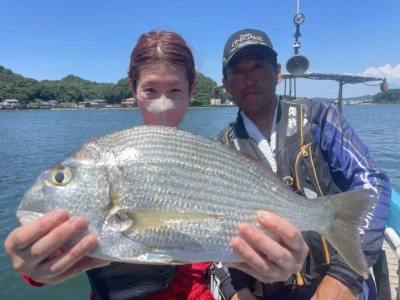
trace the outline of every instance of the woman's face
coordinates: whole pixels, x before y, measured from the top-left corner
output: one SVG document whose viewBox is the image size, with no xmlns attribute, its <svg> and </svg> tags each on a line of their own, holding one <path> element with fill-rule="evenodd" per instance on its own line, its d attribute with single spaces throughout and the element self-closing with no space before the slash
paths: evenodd
<svg viewBox="0 0 400 300">
<path fill-rule="evenodd" d="M 194 89 L 194 85 L 189 88 L 189 82 L 186 76 L 186 70 L 185 66 L 167 63 L 156 63 L 158 64 L 144 65 L 139 70 L 139 77 L 137 81 L 136 91 L 132 90 L 134 95 L 138 101 L 138 105 L 143 118 L 146 125 L 155 125 L 178 126 L 182 120 Z"/>
</svg>

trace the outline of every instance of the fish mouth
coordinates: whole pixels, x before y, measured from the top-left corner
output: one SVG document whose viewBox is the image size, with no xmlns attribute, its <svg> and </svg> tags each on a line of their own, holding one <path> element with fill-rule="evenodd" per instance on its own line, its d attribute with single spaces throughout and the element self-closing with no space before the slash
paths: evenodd
<svg viewBox="0 0 400 300">
<path fill-rule="evenodd" d="M 31 211 L 27 211 L 21 210 L 23 211 L 17 211 L 17 217 L 22 225 L 24 225 L 43 216 L 45 214 Z"/>
</svg>

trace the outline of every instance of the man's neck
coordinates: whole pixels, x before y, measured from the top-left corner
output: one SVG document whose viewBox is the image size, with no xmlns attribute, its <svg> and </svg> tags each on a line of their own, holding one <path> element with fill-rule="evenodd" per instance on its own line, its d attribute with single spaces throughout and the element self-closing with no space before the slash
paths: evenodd
<svg viewBox="0 0 400 300">
<path fill-rule="evenodd" d="M 260 131 L 264 136 L 267 139 L 269 139 L 271 134 L 275 112 L 276 106 L 277 105 L 276 101 L 272 101 L 270 105 L 266 106 L 265 105 L 262 109 L 251 111 L 245 111 L 246 116 L 253 121 Z"/>
</svg>

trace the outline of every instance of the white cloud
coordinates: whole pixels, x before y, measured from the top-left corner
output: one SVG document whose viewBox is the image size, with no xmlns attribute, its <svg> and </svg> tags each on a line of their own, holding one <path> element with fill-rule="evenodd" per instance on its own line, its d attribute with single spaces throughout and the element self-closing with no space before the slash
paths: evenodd
<svg viewBox="0 0 400 300">
<path fill-rule="evenodd" d="M 381 77 L 385 77 L 389 81 L 393 80 L 394 81 L 400 81 L 400 63 L 396 66 L 392 67 L 389 63 L 385 65 L 377 68 L 374 67 L 370 67 L 365 70 L 362 74 L 364 76 Z"/>
</svg>

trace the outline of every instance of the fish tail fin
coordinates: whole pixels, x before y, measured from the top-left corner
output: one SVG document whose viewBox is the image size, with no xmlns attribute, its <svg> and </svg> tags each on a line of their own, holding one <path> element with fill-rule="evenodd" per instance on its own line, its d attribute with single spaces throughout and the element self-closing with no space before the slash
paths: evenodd
<svg viewBox="0 0 400 300">
<path fill-rule="evenodd" d="M 361 245 L 361 239 L 358 228 L 363 222 L 366 216 L 367 212 L 372 206 L 377 195 L 371 190 L 357 190 L 326 196 L 326 200 L 332 203 L 336 206 L 336 212 L 334 221 L 329 232 L 322 235 L 329 241 L 347 263 L 354 271 L 366 278 L 368 277 L 369 272 Z"/>
</svg>

